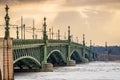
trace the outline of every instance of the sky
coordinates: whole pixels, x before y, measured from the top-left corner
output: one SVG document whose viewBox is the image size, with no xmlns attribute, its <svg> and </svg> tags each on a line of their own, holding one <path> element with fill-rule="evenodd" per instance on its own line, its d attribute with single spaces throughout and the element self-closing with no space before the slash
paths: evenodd
<svg viewBox="0 0 120 80">
<path fill-rule="evenodd" d="M 71 35 L 73 35 L 73 41 L 77 41 L 76 38 L 77 36 L 78 38 L 80 43 L 82 43 L 82 37 L 84 33 L 85 34 L 86 42 L 87 45 L 89 45 L 91 39 L 94 46 L 95 45 L 103 46 L 107 40 L 109 46 L 116 45 L 120 45 L 120 0 L 0 0 L 0 25 L 6 24 L 5 23 L 4 19 L 5 15 L 5 5 L 8 4 L 10 9 L 9 8 L 10 24 L 14 25 L 13 24 L 20 26 L 21 24 L 20 25 L 21 16 L 23 16 L 23 21 L 26 26 L 27 27 L 32 27 L 32 23 L 34 18 L 36 29 L 42 29 L 43 22 L 43 18 L 46 17 L 47 19 L 47 31 L 51 28 L 53 27 L 54 32 L 57 33 L 58 29 L 60 29 L 61 37 L 62 38 L 64 38 L 65 33 L 67 37 L 67 30 L 68 26 L 71 26 Z M 11 26 L 10 29 L 11 34 L 10 35 L 15 38 L 16 36 L 16 29 Z M 26 38 L 32 38 L 32 31 L 28 29 L 27 28 L 26 36 Z M 0 34 L 1 37 L 5 35 L 3 35 L 4 33 L 4 26 L 0 26 L 0 32 L 3 33 L 3 34 Z M 36 33 L 37 34 L 40 39 L 42 34 L 40 30 L 38 30 L 36 30 Z"/>
</svg>

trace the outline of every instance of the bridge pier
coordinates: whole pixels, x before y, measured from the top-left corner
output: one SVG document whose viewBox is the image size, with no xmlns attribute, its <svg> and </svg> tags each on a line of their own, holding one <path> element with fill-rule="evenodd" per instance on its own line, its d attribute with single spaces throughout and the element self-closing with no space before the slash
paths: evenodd
<svg viewBox="0 0 120 80">
<path fill-rule="evenodd" d="M 82 63 L 88 63 L 90 61 L 86 58 L 82 58 Z"/>
<path fill-rule="evenodd" d="M 42 67 L 41 71 L 44 72 L 53 72 L 53 64 L 49 63 L 45 63 L 41 65 L 43 66 Z"/>
<path fill-rule="evenodd" d="M 0 41 L 0 48 L 1 46 L 0 51 L 0 60 L 1 72 L 2 80 L 14 80 L 14 74 L 13 76 L 14 72 L 13 69 L 14 71 L 13 66 L 13 58 L 12 45 L 12 39 L 8 38 L 8 39 L 1 38 Z"/>
<path fill-rule="evenodd" d="M 47 63 L 47 50 L 48 38 L 46 28 L 47 27 L 46 22 L 46 17 L 44 17 L 44 21 L 43 26 L 44 27 L 43 34 L 44 48 L 44 55 L 43 60 L 42 67 L 41 71 L 46 72 L 52 72 L 53 70 L 53 65 L 51 63 Z"/>
<path fill-rule="evenodd" d="M 75 66 L 76 64 L 76 62 L 75 61 L 70 59 L 70 55 L 71 47 L 70 48 L 71 44 L 71 39 L 70 30 L 70 26 L 68 26 L 68 51 L 67 62 L 67 66 Z"/>
<path fill-rule="evenodd" d="M 0 61 L 1 71 L 2 75 L 2 79 L 0 80 L 14 80 L 14 76 L 13 73 L 14 75 L 13 66 L 13 54 L 12 50 L 13 52 L 12 45 L 12 39 L 10 37 L 9 28 L 10 30 L 9 25 L 9 21 L 10 19 L 8 15 L 8 10 L 9 8 L 7 4 L 5 8 L 6 14 L 5 19 L 6 25 L 5 30 L 5 34 L 4 38 L 1 38 L 0 41 L 0 58 L 1 56 Z"/>
<path fill-rule="evenodd" d="M 70 60 L 67 62 L 67 66 L 75 66 L 76 64 L 75 60 Z"/>
</svg>

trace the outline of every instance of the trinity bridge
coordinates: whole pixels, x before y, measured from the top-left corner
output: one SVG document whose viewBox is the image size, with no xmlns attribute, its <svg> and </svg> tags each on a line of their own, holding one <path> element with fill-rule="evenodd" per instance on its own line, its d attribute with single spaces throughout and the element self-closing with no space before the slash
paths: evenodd
<svg viewBox="0 0 120 80">
<path fill-rule="evenodd" d="M 66 40 L 59 40 L 61 39 L 56 40 L 52 39 L 48 39 L 48 37 L 46 29 L 46 18 L 44 18 L 43 28 L 44 26 L 43 33 L 43 39 L 12 39 L 9 34 L 10 34 L 9 29 L 9 21 L 10 19 L 8 15 L 8 9 L 9 9 L 7 5 L 6 6 L 6 13 L 5 20 L 6 24 L 5 31 L 5 36 L 4 38 L 0 38 L 0 67 L 1 73 L 0 78 L 1 78 L 0 80 L 14 80 L 14 71 L 43 71 L 48 72 L 46 71 L 51 71 L 53 70 L 53 66 L 64 66 L 62 65 L 71 66 L 75 66 L 76 63 L 84 63 L 90 61 L 92 61 L 96 59 L 96 55 L 95 54 L 91 49 L 91 47 L 87 47 L 85 44 L 85 38 L 83 34 L 83 44 L 81 44 L 74 42 L 71 41 L 70 26 L 68 28 L 68 39 Z"/>
</svg>

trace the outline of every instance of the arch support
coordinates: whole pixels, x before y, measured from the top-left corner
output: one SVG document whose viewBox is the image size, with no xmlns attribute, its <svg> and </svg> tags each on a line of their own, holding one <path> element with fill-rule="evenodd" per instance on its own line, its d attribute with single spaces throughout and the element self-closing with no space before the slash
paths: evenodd
<svg viewBox="0 0 120 80">
<path fill-rule="evenodd" d="M 44 47 L 44 55 L 42 65 L 42 71 L 48 72 L 51 71 L 49 72 L 53 71 L 53 67 L 52 64 L 48 63 L 47 62 L 47 47 L 48 41 L 48 37 L 46 29 L 47 26 L 46 21 L 46 17 L 44 17 L 44 22 L 43 26 L 44 28 L 43 33 Z"/>
<path fill-rule="evenodd" d="M 83 63 L 88 63 L 89 62 L 89 58 L 88 54 L 85 54 L 85 57 L 83 59 Z"/>
<path fill-rule="evenodd" d="M 22 57 L 21 57 L 17 59 L 13 62 L 14 64 L 19 61 L 23 59 L 29 59 L 33 61 L 40 67 L 41 67 L 41 66 L 40 62 L 36 59 L 30 56 L 24 56 Z"/>
<path fill-rule="evenodd" d="M 67 62 L 67 66 L 75 66 L 76 64 L 75 60 L 70 60 Z"/>
<path fill-rule="evenodd" d="M 42 64 L 42 70 L 40 71 L 47 72 L 53 72 L 53 65 L 50 63 L 44 63 L 46 64 Z"/>
<path fill-rule="evenodd" d="M 70 66 L 75 66 L 76 64 L 76 62 L 75 61 L 70 59 L 70 55 L 71 47 L 71 37 L 70 30 L 70 26 L 68 26 L 68 47 L 67 60 L 67 65 Z"/>
<path fill-rule="evenodd" d="M 70 57 L 71 59 L 76 61 L 76 63 L 81 63 L 82 62 L 82 58 L 80 54 L 80 52 L 79 54 L 77 50 L 73 50 Z"/>
<path fill-rule="evenodd" d="M 57 50 L 54 50 L 50 52 L 47 58 L 47 61 L 51 63 L 55 66 L 59 66 L 57 65 L 61 66 L 66 65 L 66 60 L 64 55 L 61 51 Z"/>
<path fill-rule="evenodd" d="M 14 62 L 14 71 L 17 72 L 40 72 L 41 70 L 41 65 L 40 61 L 35 58 L 31 56 L 24 56 L 17 58 Z"/>
</svg>

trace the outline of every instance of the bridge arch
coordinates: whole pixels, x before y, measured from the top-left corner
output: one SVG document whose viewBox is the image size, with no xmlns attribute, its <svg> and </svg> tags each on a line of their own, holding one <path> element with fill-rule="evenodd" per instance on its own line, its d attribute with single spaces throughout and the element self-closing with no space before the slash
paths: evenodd
<svg viewBox="0 0 120 80">
<path fill-rule="evenodd" d="M 34 57 L 28 56 L 24 56 L 19 58 L 15 60 L 14 60 L 13 64 L 14 64 L 21 60 L 25 59 L 32 60 L 37 66 L 41 67 L 41 63 L 36 59 Z"/>
<path fill-rule="evenodd" d="M 77 50 L 73 50 L 71 53 L 70 57 L 71 59 L 76 61 L 76 63 L 78 63 L 82 62 L 82 58 L 80 54 Z"/>
<path fill-rule="evenodd" d="M 85 58 L 89 60 L 89 54 L 85 53 Z"/>
<path fill-rule="evenodd" d="M 65 65 L 66 63 L 65 55 L 59 50 L 54 50 L 50 52 L 47 57 L 47 61 L 50 63 L 51 63 L 56 66 L 57 65 Z"/>
<path fill-rule="evenodd" d="M 92 60 L 96 59 L 95 58 L 95 53 L 92 52 L 90 57 L 91 57 Z"/>
</svg>

